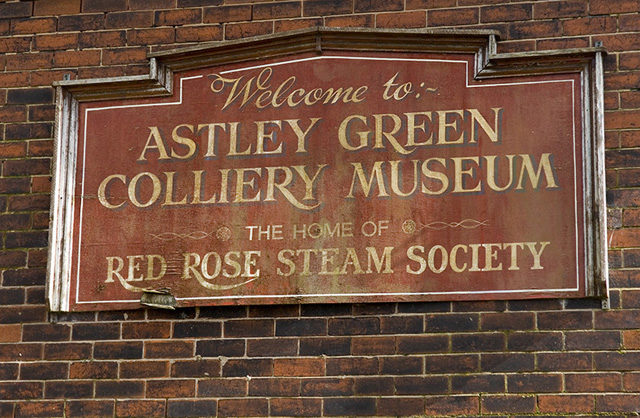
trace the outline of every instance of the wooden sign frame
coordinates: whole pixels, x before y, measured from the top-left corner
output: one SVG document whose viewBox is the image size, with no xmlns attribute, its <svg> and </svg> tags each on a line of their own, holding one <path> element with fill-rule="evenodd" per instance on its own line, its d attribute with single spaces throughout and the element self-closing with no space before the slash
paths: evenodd
<svg viewBox="0 0 640 418">
<path fill-rule="evenodd" d="M 244 298 L 239 294 L 221 298 L 184 298 L 170 289 L 132 287 L 146 306 L 168 307 L 219 304 L 353 302 L 492 299 L 558 297 L 608 297 L 604 152 L 604 125 L 602 48 L 591 48 L 513 53 L 496 53 L 496 32 L 487 30 L 461 31 L 439 30 L 392 30 L 315 28 L 243 40 L 218 42 L 150 54 L 150 71 L 148 75 L 86 80 L 67 80 L 56 83 L 56 115 L 54 169 L 49 249 L 47 297 L 51 311 L 126 309 L 141 306 L 138 300 L 101 300 L 79 303 L 78 295 L 83 292 L 72 277 L 74 253 L 80 250 L 74 247 L 74 235 L 78 220 L 76 214 L 78 202 L 90 196 L 78 196 L 77 187 L 82 181 L 77 175 L 80 154 L 78 134 L 81 125 L 80 109 L 84 104 L 102 102 L 115 103 L 119 100 L 146 99 L 161 99 L 176 95 L 176 74 L 196 70 L 241 63 L 252 63 L 308 54 L 319 56 L 369 54 L 438 54 L 442 56 L 473 55 L 470 71 L 474 82 L 480 83 L 492 80 L 520 77 L 527 79 L 572 74 L 579 81 L 580 91 L 576 92 L 580 105 L 580 112 L 575 119 L 580 121 L 579 138 L 581 167 L 576 171 L 582 173 L 576 200 L 581 202 L 581 237 L 580 241 L 579 282 L 575 291 L 535 289 L 506 290 L 425 292 L 401 293 L 394 291 L 391 279 L 389 292 L 326 294 L 319 292 L 308 294 L 254 295 Z M 410 222 L 402 225 L 404 233 L 411 233 L 416 225 Z M 465 220 L 448 224 L 461 226 Z"/>
</svg>

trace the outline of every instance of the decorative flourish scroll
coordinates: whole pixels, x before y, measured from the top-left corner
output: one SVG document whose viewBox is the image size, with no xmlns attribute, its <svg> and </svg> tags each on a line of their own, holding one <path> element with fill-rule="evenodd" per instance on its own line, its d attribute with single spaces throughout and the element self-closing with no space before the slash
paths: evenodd
<svg viewBox="0 0 640 418">
<path fill-rule="evenodd" d="M 425 229 L 425 228 L 433 230 L 442 230 L 448 228 L 453 228 L 474 229 L 483 226 L 487 226 L 487 220 L 481 221 L 471 219 L 464 219 L 464 220 L 457 222 L 434 221 L 427 224 L 419 224 L 412 220 L 406 220 L 402 225 L 402 231 L 408 234 L 412 234 L 419 230 Z"/>
</svg>

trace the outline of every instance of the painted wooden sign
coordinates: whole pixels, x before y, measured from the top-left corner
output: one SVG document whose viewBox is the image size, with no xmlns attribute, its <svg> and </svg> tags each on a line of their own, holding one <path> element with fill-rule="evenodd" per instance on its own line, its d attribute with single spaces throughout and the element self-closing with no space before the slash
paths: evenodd
<svg viewBox="0 0 640 418">
<path fill-rule="evenodd" d="M 53 310 L 100 310 L 152 306 L 181 306 L 229 304 L 449 300 L 602 296 L 607 292 L 603 237 L 601 92 L 598 50 L 554 52 L 534 58 L 521 54 L 493 55 L 493 35 L 485 32 L 458 37 L 454 35 L 316 30 L 245 42 L 163 53 L 153 58 L 151 77 L 59 83 L 57 151 L 49 294 Z"/>
</svg>

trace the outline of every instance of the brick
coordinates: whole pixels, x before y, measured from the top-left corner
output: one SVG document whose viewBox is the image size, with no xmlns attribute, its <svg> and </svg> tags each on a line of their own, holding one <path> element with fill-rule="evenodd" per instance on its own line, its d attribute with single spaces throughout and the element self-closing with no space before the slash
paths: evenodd
<svg viewBox="0 0 640 418">
<path fill-rule="evenodd" d="M 224 323 L 224 333 L 225 337 L 259 337 L 274 336 L 274 320 L 266 319 L 242 319 L 240 320 L 229 320 Z"/>
<path fill-rule="evenodd" d="M 165 400 L 118 400 L 116 406 L 116 415 L 120 417 L 138 417 L 142 416 L 149 417 L 165 417 Z"/>
<path fill-rule="evenodd" d="M 280 319 L 276 320 L 276 325 L 275 336 L 303 336 L 326 335 L 327 331 L 327 323 L 326 319 Z"/>
<path fill-rule="evenodd" d="M 12 196 L 9 205 L 9 209 L 14 211 L 33 210 L 48 210 L 50 203 L 50 195 L 25 195 L 23 196 Z M 39 242 L 38 236 L 33 236 L 28 240 Z"/>
<path fill-rule="evenodd" d="M 305 396 L 345 396 L 354 394 L 354 379 L 346 377 L 339 378 L 318 378 L 301 380 L 301 394 Z"/>
<path fill-rule="evenodd" d="M 76 324 L 73 326 L 72 337 L 73 340 L 105 340 L 120 339 L 120 324 L 116 323 L 91 323 L 89 324 Z"/>
<path fill-rule="evenodd" d="M 532 4 L 523 3 L 521 4 L 502 5 L 481 7 L 481 23 L 501 22 L 524 20 L 529 20 L 532 16 Z"/>
<path fill-rule="evenodd" d="M 106 12 L 122 10 L 127 10 L 127 0 L 83 0 L 82 5 L 82 12 L 88 13 L 93 12 Z"/>
<path fill-rule="evenodd" d="M 548 19 L 568 17 L 583 16 L 586 14 L 588 3 L 582 0 L 567 0 L 565 1 L 547 1 L 534 3 L 533 14 L 534 19 Z"/>
<path fill-rule="evenodd" d="M 142 358 L 142 342 L 96 342 L 94 348 L 94 359 L 129 359 Z"/>
<path fill-rule="evenodd" d="M 113 379 L 117 378 L 118 372 L 118 364 L 114 362 L 76 362 L 70 364 L 69 377 L 72 379 Z"/>
<path fill-rule="evenodd" d="M 47 360 L 78 360 L 90 358 L 92 347 L 90 343 L 54 343 L 52 344 L 45 344 L 44 351 L 44 358 Z"/>
<path fill-rule="evenodd" d="M 404 9 L 404 2 L 400 0 L 354 0 L 354 13 L 365 12 L 375 12 L 396 11 Z"/>
<path fill-rule="evenodd" d="M 76 48 L 78 45 L 78 34 L 74 33 L 68 34 L 39 35 L 35 37 L 35 41 L 34 43 L 35 49 L 43 51 L 44 50 L 52 50 L 65 49 Z"/>
<path fill-rule="evenodd" d="M 615 205 L 619 207 L 635 206 L 636 202 L 640 201 L 640 193 L 636 190 L 612 190 L 607 193 L 607 199 L 611 205 Z M 622 229 L 624 230 L 614 231 L 611 233 L 619 235 L 623 234 L 627 231 L 634 231 L 630 230 Z M 611 248 L 617 246 L 610 243 Z M 626 157 L 630 156 L 627 153 Z M 610 241 L 614 241 L 613 239 Z"/>
<path fill-rule="evenodd" d="M 11 55 L 7 57 L 6 68 L 8 71 L 25 70 L 32 70 L 40 68 L 50 68 L 53 62 L 53 53 L 23 53 L 25 54 Z"/>
<path fill-rule="evenodd" d="M 143 45 L 166 44 L 174 42 L 175 38 L 175 30 L 172 28 L 155 28 L 153 29 L 136 29 L 127 31 L 127 41 L 129 45 Z"/>
<path fill-rule="evenodd" d="M 594 410 L 595 400 L 593 395 L 539 395 L 537 403 L 540 412 L 545 413 L 563 414 L 564 413 L 584 413 L 595 412 Z"/>
<path fill-rule="evenodd" d="M 221 23 L 245 21 L 251 20 L 252 12 L 252 7 L 249 5 L 238 5 L 236 6 L 220 6 L 204 8 L 202 19 L 203 23 Z"/>
<path fill-rule="evenodd" d="M 517 393 L 530 393 L 559 392 L 562 390 L 562 374 L 529 374 L 521 374 L 511 375 L 507 377 L 507 384 L 508 392 Z"/>
<path fill-rule="evenodd" d="M 272 415 L 277 416 L 320 416 L 322 412 L 322 401 L 319 399 L 303 399 L 281 398 L 275 398 L 270 400 L 270 410 Z"/>
<path fill-rule="evenodd" d="M 91 398 L 93 395 L 93 382 L 89 381 L 47 381 L 45 384 L 45 398 Z"/>
<path fill-rule="evenodd" d="M 102 50 L 102 62 L 104 65 L 127 64 L 141 62 L 146 62 L 147 56 L 146 48 L 142 47 L 128 47 L 124 48 L 120 48 L 106 49 Z"/>
<path fill-rule="evenodd" d="M 460 334 L 452 335 L 451 342 L 452 351 L 457 352 L 495 351 L 499 351 L 505 349 L 505 335 L 501 333 L 482 333 L 480 334 Z"/>
<path fill-rule="evenodd" d="M 423 11 L 413 11 L 409 12 L 387 13 L 381 13 L 376 16 L 376 27 L 381 28 L 421 28 L 426 26 L 426 13 Z"/>
<path fill-rule="evenodd" d="M 144 339 L 165 338 L 169 338 L 171 331 L 171 324 L 168 322 L 128 322 L 122 324 L 122 339 Z"/>
<path fill-rule="evenodd" d="M 179 417 L 202 416 L 215 416 L 217 413 L 217 400 L 208 400 L 205 399 L 201 400 L 169 400 L 167 403 L 167 417 Z"/>
<path fill-rule="evenodd" d="M 507 345 L 509 350 L 524 351 L 543 351 L 558 350 L 562 349 L 562 334 L 555 332 L 519 332 L 508 335 Z"/>
<path fill-rule="evenodd" d="M 538 329 L 587 329 L 592 328 L 593 324 L 592 313 L 588 311 L 564 311 L 560 312 L 544 312 L 538 313 Z"/>
<path fill-rule="evenodd" d="M 141 28 L 146 28 L 152 26 L 154 18 L 154 14 L 152 11 L 138 12 L 120 12 L 107 14 L 104 24 L 105 28 L 118 29 Z"/>
<path fill-rule="evenodd" d="M 363 318 L 338 318 L 330 319 L 328 325 L 328 331 L 329 335 L 354 335 L 377 334 L 380 332 L 379 318 Z"/>
<path fill-rule="evenodd" d="M 508 37 L 513 39 L 530 38 L 541 37 L 546 36 L 550 33 L 554 33 L 560 31 L 560 22 L 554 20 L 552 21 L 544 21 L 522 22 L 516 22 L 508 24 Z"/>
<path fill-rule="evenodd" d="M 602 395 L 596 395 L 596 412 L 614 412 L 618 413 L 623 412 L 637 412 L 640 408 L 640 397 L 636 394 L 607 394 L 606 396 Z"/>
<path fill-rule="evenodd" d="M 456 301 L 452 303 L 452 310 L 455 312 L 468 312 L 489 311 L 502 312 L 506 310 L 506 301 Z"/>
<path fill-rule="evenodd" d="M 478 371 L 479 365 L 479 355 L 434 355 L 426 357 L 425 370 L 429 373 L 466 373 Z"/>
<path fill-rule="evenodd" d="M 430 27 L 447 26 L 470 25 L 479 23 L 479 12 L 478 8 L 459 8 L 461 9 L 449 10 L 429 10 L 427 13 L 427 26 Z"/>
<path fill-rule="evenodd" d="M 490 393 L 500 393 L 505 391 L 505 381 L 504 376 L 495 374 L 483 374 L 479 375 L 453 376 L 452 375 L 451 382 L 452 393 L 471 393 L 475 392 Z"/>
<path fill-rule="evenodd" d="M 454 7 L 458 5 L 456 0 L 406 0 L 405 5 L 405 10 L 422 9 L 430 9 L 443 8 Z"/>
<path fill-rule="evenodd" d="M 273 374 L 276 376 L 320 376 L 324 375 L 325 365 L 324 359 L 320 358 L 291 358 L 281 359 L 277 358 L 273 360 Z"/>
<path fill-rule="evenodd" d="M 104 25 L 105 15 L 102 13 L 97 13 L 95 14 L 86 14 L 78 15 L 60 16 L 58 19 L 58 31 L 82 31 L 103 29 Z"/>
<path fill-rule="evenodd" d="M 295 339 L 285 339 L 280 338 L 276 339 L 252 339 L 247 342 L 247 355 L 251 357 L 273 357 L 292 356 L 297 354 L 298 350 L 298 341 Z"/>
<path fill-rule="evenodd" d="M 43 380 L 66 379 L 68 376 L 69 367 L 67 363 L 57 362 L 33 362 L 29 363 L 23 363 L 20 367 L 20 380 Z"/>
<path fill-rule="evenodd" d="M 34 123 L 20 124 L 14 123 L 16 124 L 5 124 L 5 139 L 8 140 L 13 139 L 50 138 L 52 134 L 52 123 Z M 46 173 L 33 173 L 36 174 L 48 174 Z"/>
<path fill-rule="evenodd" d="M 64 14 L 75 14 L 80 12 L 81 0 L 39 0 L 34 3 L 33 15 L 36 16 L 59 15 Z"/>
<path fill-rule="evenodd" d="M 100 65 L 101 53 L 97 50 L 85 50 L 83 51 L 56 51 L 54 54 L 54 65 L 57 67 L 74 67 L 81 66 Z"/>
<path fill-rule="evenodd" d="M 426 316 L 426 324 L 425 328 L 427 332 L 453 332 L 476 331 L 479 329 L 479 318 L 478 314 L 449 314 L 447 315 L 431 314 Z"/>
<path fill-rule="evenodd" d="M 251 376 L 269 376 L 273 374 L 273 360 L 269 359 L 229 359 L 223 366 L 222 375 L 228 377 Z"/>
<path fill-rule="evenodd" d="M 424 332 L 424 321 L 423 316 L 416 315 L 412 316 L 406 315 L 401 316 L 396 316 L 382 317 L 380 320 L 380 327 L 381 333 L 388 334 L 418 334 Z"/>
<path fill-rule="evenodd" d="M 250 399 L 221 399 L 218 403 L 218 414 L 221 416 L 267 416 L 269 408 L 267 399 L 257 398 L 252 398 Z"/>
<path fill-rule="evenodd" d="M 636 31 L 637 26 L 640 22 L 640 16 L 634 13 L 635 14 L 627 14 L 618 16 L 618 21 L 619 31 L 624 32 L 630 31 L 631 32 Z M 608 17 L 603 17 L 606 18 Z"/>
<path fill-rule="evenodd" d="M 169 377 L 169 361 L 137 361 L 124 361 L 120 363 L 119 376 L 121 379 L 142 378 L 146 378 Z"/>
<path fill-rule="evenodd" d="M 435 353 L 448 351 L 449 347 L 449 336 L 441 335 L 430 335 L 426 336 L 414 336 L 408 337 L 400 336 L 396 337 L 397 345 L 397 353 L 400 354 L 427 353 Z"/>
<path fill-rule="evenodd" d="M 196 360 L 175 361 L 171 364 L 171 377 L 211 377 L 220 375 L 221 365 L 220 360 L 200 359 Z"/>
<path fill-rule="evenodd" d="M 64 401 L 37 401 L 35 402 L 20 402 L 16 404 L 15 415 L 17 417 L 43 417 L 62 416 L 64 413 Z"/>
<path fill-rule="evenodd" d="M 352 339 L 352 354 L 357 355 L 365 355 L 388 354 L 394 354 L 396 350 L 396 342 L 395 337 L 390 336 L 388 337 L 364 337 Z"/>
<path fill-rule="evenodd" d="M 65 411 L 68 416 L 113 416 L 115 409 L 115 400 L 66 400 L 66 407 Z"/>
<path fill-rule="evenodd" d="M 24 303 L 24 289 L 18 288 L 7 288 L 3 289 L 0 289 L 0 304 L 5 305 L 19 305 Z M 23 264 L 25 259 L 24 256 L 25 252 L 17 251 L 16 252 L 4 253 L 0 253 L 0 262 L 9 261 L 19 264 Z M 2 265 L 9 266 L 7 263 Z M 12 327 L 10 324 L 6 327 Z M 18 326 L 18 331 L 20 330 L 20 326 Z M 12 257 L 15 253 L 16 257 Z M 0 331 L 0 336 L 3 334 Z"/>
<path fill-rule="evenodd" d="M 6 53 L 7 52 L 15 53 L 22 52 L 26 52 L 30 50 L 32 40 L 31 36 L 15 36 L 9 37 L 0 38 L 0 52 Z"/>
<path fill-rule="evenodd" d="M 176 7 L 176 0 L 129 0 L 129 9 L 133 10 L 146 9 L 170 9 Z"/>
<path fill-rule="evenodd" d="M 95 393 L 96 391 L 96 397 L 109 397 L 120 398 L 124 397 L 129 398 L 143 397 L 145 393 L 145 381 L 134 381 L 130 380 L 124 381 L 118 381 L 114 380 L 112 381 L 100 381 L 96 382 Z M 147 382 L 151 383 L 152 381 Z"/>
<path fill-rule="evenodd" d="M 616 32 L 617 28 L 617 19 L 612 16 L 599 16 L 597 17 L 585 17 L 567 20 L 562 22 L 563 34 L 566 36 L 585 35 Z"/>
<path fill-rule="evenodd" d="M 535 317 L 533 313 L 525 312 L 509 312 L 507 313 L 485 313 L 481 314 L 480 321 L 481 323 L 480 328 L 483 330 L 528 330 L 534 328 L 535 321 Z"/>
<path fill-rule="evenodd" d="M 46 139 L 48 140 L 35 140 L 29 141 L 29 155 L 33 157 L 49 157 L 53 156 L 53 140 Z"/>
<path fill-rule="evenodd" d="M 0 230 L 7 231 L 12 230 L 16 230 L 25 229 L 29 227 L 31 223 L 31 218 L 29 214 L 8 214 L 6 215 L 0 215 Z M 21 178 L 16 180 L 22 180 Z"/>
<path fill-rule="evenodd" d="M 217 397 L 239 397 L 247 395 L 248 391 L 247 379 L 233 379 L 225 378 L 223 379 L 208 379 L 199 381 L 198 386 L 198 397 L 204 397 L 208 396 Z"/>
<path fill-rule="evenodd" d="M 6 400 L 15 399 L 20 400 L 42 398 L 43 386 L 41 382 L 0 382 L 0 399 Z"/>
<path fill-rule="evenodd" d="M 300 355 L 306 355 L 310 356 L 315 355 L 321 355 L 336 356 L 349 354 L 351 350 L 351 338 L 332 337 L 334 338 L 305 338 L 300 341 Z"/>
<path fill-rule="evenodd" d="M 57 24 L 57 18 L 48 17 L 46 18 L 33 18 L 21 20 L 12 20 L 11 30 L 12 34 L 44 33 L 51 32 L 55 32 Z"/>
<path fill-rule="evenodd" d="M 352 314 L 352 309 L 350 305 L 344 304 L 312 304 L 308 305 L 301 305 L 301 316 L 314 316 L 327 317 L 348 316 Z"/>
<path fill-rule="evenodd" d="M 535 412 L 536 404 L 536 400 L 535 396 L 527 396 L 505 395 L 501 396 L 495 395 L 490 395 L 488 396 L 483 396 L 481 406 L 482 413 L 531 413 Z"/>
<path fill-rule="evenodd" d="M 0 325 L 0 342 L 21 342 L 21 324 L 12 324 L 10 325 Z"/>
<path fill-rule="evenodd" d="M 80 48 L 109 47 L 113 47 L 124 46 L 126 43 L 126 32 L 117 30 L 115 31 L 85 32 L 80 33 L 78 43 Z"/>
<path fill-rule="evenodd" d="M 392 377 L 363 377 L 355 379 L 355 395 L 393 395 L 395 390 L 394 381 Z"/>
<path fill-rule="evenodd" d="M 636 310 L 628 310 L 626 311 L 605 311 L 595 312 L 595 325 L 596 329 L 627 329 L 640 328 L 640 311 Z"/>
<path fill-rule="evenodd" d="M 353 2 L 349 0 L 308 0 L 303 2 L 303 16 L 323 16 L 332 15 L 347 14 L 352 12 L 352 6 Z"/>
<path fill-rule="evenodd" d="M 622 387 L 622 378 L 620 374 L 616 372 L 612 373 L 591 373 L 565 374 L 565 390 L 568 392 L 611 392 L 620 391 Z"/>
<path fill-rule="evenodd" d="M 187 398 L 195 396 L 196 389 L 195 380 L 167 379 L 169 380 L 149 380 L 146 384 L 146 398 Z"/>
<path fill-rule="evenodd" d="M 640 7 L 640 1 L 636 0 L 621 0 L 614 2 L 609 1 L 605 0 L 590 0 L 590 13 L 594 15 L 597 14 L 609 14 L 616 13 L 637 12 Z"/>
<path fill-rule="evenodd" d="M 341 16 L 325 17 L 324 22 L 325 26 L 332 27 L 373 27 L 375 22 L 375 16 L 371 14 L 363 14 L 361 15 L 351 15 Z M 305 1 L 304 5 L 308 4 Z"/>
<path fill-rule="evenodd" d="M 43 306 L 37 306 L 33 307 L 25 306 L 15 307 L 8 309 L 0 310 L 0 323 L 3 324 L 19 323 L 40 322 L 44 322 L 46 319 L 46 315 L 47 309 Z M 17 285 L 20 283 L 16 282 L 15 283 L 11 283 L 8 285 Z M 9 272 L 4 272 L 5 276 Z"/>
<path fill-rule="evenodd" d="M 218 41 L 223 39 L 223 30 L 222 26 L 190 26 L 186 27 L 176 27 L 176 42 L 197 42 Z"/>
<path fill-rule="evenodd" d="M 245 341 L 238 339 L 222 339 L 220 340 L 206 340 L 197 342 L 196 350 L 196 354 L 205 357 L 215 357 L 219 356 L 234 357 L 242 357 L 245 353 Z"/>
<path fill-rule="evenodd" d="M 27 160 L 19 160 L 5 161 L 3 165 L 3 174 L 6 176 L 21 176 L 39 174 L 47 174 L 49 171 L 50 163 L 50 159 L 31 159 Z"/>
<path fill-rule="evenodd" d="M 425 411 L 426 415 L 461 415 L 478 414 L 480 410 L 480 401 L 479 396 L 439 396 L 435 397 L 427 397 L 425 400 Z"/>
<path fill-rule="evenodd" d="M 277 19 L 297 17 L 301 17 L 301 4 L 297 1 L 288 1 L 290 2 L 267 3 L 257 4 L 253 5 L 253 14 L 252 19 L 256 20 Z"/>
<path fill-rule="evenodd" d="M 224 0 L 178 0 L 177 7 L 181 8 L 184 7 L 189 7 L 210 6 L 218 6 L 222 4 Z"/>
<path fill-rule="evenodd" d="M 144 346 L 145 350 L 144 354 L 146 358 L 187 358 L 193 356 L 194 346 L 193 341 L 175 341 L 146 341 Z"/>
<path fill-rule="evenodd" d="M 63 79 L 66 74 L 72 79 L 77 78 L 77 74 L 82 70 L 79 67 L 78 69 L 72 68 L 67 68 L 69 69 L 48 71 L 49 70 L 39 71 L 35 71 L 31 72 L 31 86 L 47 86 L 51 85 L 54 81 L 58 81 Z"/>
<path fill-rule="evenodd" d="M 29 74 L 21 72 L 14 72 L 10 73 L 0 73 L 0 83 L 5 86 L 10 87 L 18 87 L 23 85 L 28 84 Z M 2 63 L 0 63 L 0 67 L 3 67 L 5 65 Z"/>
<path fill-rule="evenodd" d="M 261 35 L 269 34 L 273 32 L 273 23 L 268 21 L 263 22 L 253 22 L 247 23 L 227 24 L 225 27 L 225 39 L 229 40 L 238 39 Z"/>
<path fill-rule="evenodd" d="M 32 14 L 32 4 L 29 2 L 19 2 L 15 3 L 4 3 L 0 4 L 0 16 L 3 18 L 11 18 L 30 17 Z"/>
<path fill-rule="evenodd" d="M 375 398 L 328 398 L 324 400 L 323 410 L 325 416 L 341 416 L 345 415 L 356 416 L 371 416 L 375 414 L 376 406 Z"/>
<path fill-rule="evenodd" d="M 640 107 L 640 93 L 633 91 L 631 92 L 620 92 L 619 96 L 620 96 L 621 107 L 627 109 Z M 628 61 L 621 56 L 620 55 L 621 69 L 623 65 L 626 66 Z M 640 54 L 637 57 L 637 64 L 640 64 Z M 634 63 L 631 63 L 627 66 L 633 67 Z"/>
<path fill-rule="evenodd" d="M 573 370 L 592 370 L 592 358 L 590 353 L 568 353 L 564 352 L 562 353 L 541 353 L 537 355 L 537 369 L 544 371 Z"/>
<path fill-rule="evenodd" d="M 350 357 L 346 358 L 326 358 L 326 375 L 374 375 L 378 373 L 379 365 L 378 359 L 374 357 Z"/>
<path fill-rule="evenodd" d="M 399 375 L 421 374 L 423 369 L 423 358 L 420 356 L 395 356 L 393 357 L 383 357 L 380 361 L 380 374 Z"/>
<path fill-rule="evenodd" d="M 277 396 L 300 396 L 300 379 L 284 378 L 258 378 L 249 380 L 249 389 L 248 396 L 266 396 L 270 397 Z"/>
<path fill-rule="evenodd" d="M 13 233 L 7 233 L 5 246 L 8 248 L 37 247 L 45 247 L 47 244 L 46 232 L 17 232 Z M 34 274 L 40 276 L 39 272 L 27 270 L 15 270 L 10 273 L 11 277 L 11 281 L 17 284 L 21 282 L 23 277 L 28 282 L 34 279 Z M 38 284 L 43 284 L 40 279 L 36 279 Z M 11 285 L 7 283 L 5 278 L 5 285 Z"/>
<path fill-rule="evenodd" d="M 623 34 L 603 35 L 599 35 L 593 40 L 601 41 L 606 49 L 610 52 L 625 51 L 634 50 L 636 49 L 632 46 L 637 44 L 640 34 L 636 33 L 627 33 Z M 607 129 L 611 129 L 608 126 Z"/>
<path fill-rule="evenodd" d="M 178 10 L 164 10 L 155 12 L 155 26 L 168 26 L 192 24 L 197 24 L 202 22 L 202 9 L 182 9 Z"/>
<path fill-rule="evenodd" d="M 449 392 L 449 384 L 448 379 L 444 376 L 428 376 L 424 377 L 420 376 L 408 376 L 404 377 L 396 377 L 394 378 L 397 395 L 415 395 L 419 394 L 423 395 L 432 394 L 444 394 Z"/>
</svg>

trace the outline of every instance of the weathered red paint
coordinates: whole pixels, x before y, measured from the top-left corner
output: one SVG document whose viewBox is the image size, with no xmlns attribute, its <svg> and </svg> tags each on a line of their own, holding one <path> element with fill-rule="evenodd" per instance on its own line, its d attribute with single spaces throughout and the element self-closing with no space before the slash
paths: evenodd
<svg viewBox="0 0 640 418">
<path fill-rule="evenodd" d="M 473 81 L 473 55 L 362 53 L 343 57 L 304 55 L 268 62 L 253 62 L 175 74 L 173 97 L 81 103 L 80 108 L 73 261 L 70 310 L 116 309 L 138 307 L 142 288 L 169 288 L 180 306 L 226 304 L 418 300 L 495 299 L 585 295 L 584 239 L 581 82 L 579 73 Z M 214 75 L 237 81 L 237 90 L 269 67 L 272 71 L 261 79 L 271 92 L 282 86 L 276 104 L 290 95 L 293 104 L 314 88 L 351 88 L 352 98 L 328 104 L 269 105 L 270 97 L 254 95 L 241 107 L 244 93 L 224 107 L 235 82 L 224 83 Z M 432 144 L 410 145 L 406 132 L 413 131 L 415 144 L 428 142 L 428 135 L 418 126 L 428 118 L 452 124 L 459 118 L 462 125 L 435 131 Z M 385 185 L 372 181 L 369 196 L 354 171 L 359 163 L 369 176 L 377 161 Z M 258 202 L 234 202 L 235 176 L 241 168 L 257 169 L 245 172 L 244 199 L 250 199 L 260 190 Z M 346 148 L 357 148 L 361 145 L 359 132 L 372 131 L 358 150 L 347 150 L 339 141 L 339 127 L 348 117 Z M 223 264 L 216 278 L 216 255 L 208 255 L 208 270 L 184 268 L 215 251 Z M 250 147 L 250 155 L 230 156 L 231 122 L 237 122 L 237 154 Z M 228 170 L 227 202 L 219 203 L 222 170 Z M 256 154 L 260 121 L 281 121 L 264 124 L 264 154 Z M 494 188 L 485 178 L 490 165 L 497 160 L 499 169 Z M 158 199 L 147 207 L 136 207 L 130 193 L 143 204 L 153 200 L 154 178 L 160 185 Z M 310 200 L 298 166 L 310 176 L 321 171 L 311 185 Z M 219 123 L 214 148 L 208 148 L 208 124 Z M 201 203 L 216 194 L 216 203 L 201 204 L 193 195 L 198 176 L 201 182 Z M 163 258 L 167 270 L 161 279 L 148 280 L 148 260 L 153 260 L 152 276 L 159 276 Z M 313 118 L 320 118 L 299 144 L 294 125 L 304 133 Z M 270 169 L 281 188 L 273 187 L 273 201 L 266 184 Z M 233 278 L 234 262 L 223 263 L 225 253 L 241 264 L 241 275 Z M 509 184 L 508 162 L 513 161 L 511 187 L 504 191 L 493 190 Z M 127 188 L 133 178 L 141 173 L 138 187 Z M 287 276 L 291 269 L 285 258 L 296 264 L 296 272 Z M 320 228 L 327 224 L 324 235 L 314 238 Z M 173 180 L 173 194 L 167 197 L 168 184 Z M 462 144 L 444 144 L 456 141 L 462 131 Z M 376 120 L 381 128 L 376 143 Z M 400 181 L 390 177 L 395 168 Z M 305 225 L 307 237 L 297 232 Z M 529 161 L 533 171 L 522 168 Z"/>
</svg>

